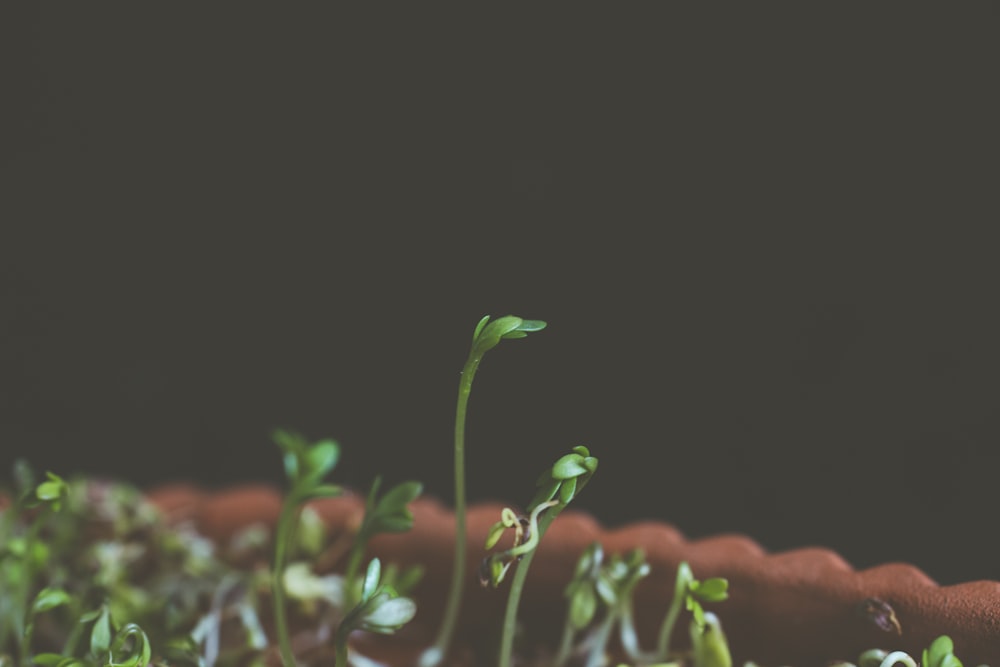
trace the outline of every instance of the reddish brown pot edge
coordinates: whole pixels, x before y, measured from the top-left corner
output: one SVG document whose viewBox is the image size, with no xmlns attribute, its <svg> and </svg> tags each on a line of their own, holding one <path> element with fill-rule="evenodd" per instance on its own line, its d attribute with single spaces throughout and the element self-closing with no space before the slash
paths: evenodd
<svg viewBox="0 0 1000 667">
<path fill-rule="evenodd" d="M 764 664 L 820 665 L 830 658 L 853 659 L 866 648 L 903 649 L 916 656 L 940 633 L 953 638 L 958 656 L 968 665 L 1000 665 L 1000 582 L 986 580 L 942 587 L 913 565 L 895 563 L 857 571 L 830 549 L 808 548 L 770 554 L 748 537 L 733 534 L 689 541 L 670 524 L 647 521 L 607 530 L 587 514 L 567 511 L 553 522 L 534 560 L 520 611 L 526 627 L 550 636 L 559 631 L 566 606 L 562 593 L 582 549 L 597 539 L 608 553 L 621 553 L 637 547 L 644 550 L 653 572 L 637 589 L 635 611 L 644 645 L 651 646 L 672 594 L 676 569 L 681 560 L 689 562 L 697 578 L 724 577 L 730 581 L 730 598 L 711 607 L 721 618 L 737 664 L 752 659 Z M 454 514 L 435 499 L 421 498 L 410 505 L 416 521 L 408 533 L 378 536 L 371 544 L 370 555 L 401 564 L 421 563 L 427 570 L 416 595 L 419 611 L 414 626 L 434 627 L 440 615 L 451 572 Z M 152 489 L 147 495 L 171 520 L 191 519 L 203 533 L 220 541 L 254 522 L 275 523 L 282 498 L 276 489 L 256 484 L 209 493 L 184 484 Z M 462 614 L 461 636 L 473 640 L 485 627 L 496 628 L 506 596 L 504 590 L 485 590 L 477 584 L 477 571 L 488 529 L 499 517 L 501 504 L 479 504 L 468 510 L 467 585 Z M 364 499 L 351 494 L 312 503 L 332 530 L 341 530 L 360 519 Z M 874 596 L 892 605 L 903 632 L 901 636 L 884 632 L 857 612 L 859 603 Z"/>
</svg>

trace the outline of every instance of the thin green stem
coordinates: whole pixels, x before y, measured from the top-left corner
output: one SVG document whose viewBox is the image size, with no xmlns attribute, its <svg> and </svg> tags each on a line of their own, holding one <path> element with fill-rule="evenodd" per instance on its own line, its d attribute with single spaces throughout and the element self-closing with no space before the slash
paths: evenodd
<svg viewBox="0 0 1000 667">
<path fill-rule="evenodd" d="M 348 563 L 344 576 L 345 592 L 345 608 L 349 609 L 356 605 L 358 601 L 355 594 L 355 588 L 354 583 L 356 579 L 364 553 L 363 549 L 365 545 L 363 541 L 357 539 L 352 547 Z"/>
<path fill-rule="evenodd" d="M 571 616 L 567 614 L 565 619 L 559 647 L 553 662 L 553 667 L 561 667 L 565 664 L 569 657 L 573 646 L 573 641 L 576 631 L 571 620 Z"/>
<path fill-rule="evenodd" d="M 335 667 L 348 667 L 348 639 L 350 632 L 346 630 L 343 623 L 336 633 L 335 640 Z"/>
<path fill-rule="evenodd" d="M 272 592 L 273 596 L 275 625 L 279 643 L 279 649 L 282 661 L 285 667 L 296 667 L 287 621 L 285 592 L 283 578 L 287 555 L 287 549 L 290 543 L 299 504 L 292 493 L 285 500 L 279 518 L 276 535 L 275 554 L 272 575 Z"/>
<path fill-rule="evenodd" d="M 607 646 L 609 642 L 616 618 L 615 610 L 609 609 L 607 614 L 599 625 L 591 646 L 586 663 L 586 667 L 598 667 L 605 664 L 605 655 Z"/>
<path fill-rule="evenodd" d="M 512 581 L 504 617 L 498 663 L 499 667 L 512 667 L 513 645 L 516 627 L 518 607 L 525 584 L 527 573 L 538 549 L 534 549 L 522 557 L 518 565 Z M 537 534 L 539 541 L 553 520 L 566 505 L 558 504 L 547 511 L 539 520 Z"/>
<path fill-rule="evenodd" d="M 688 591 L 688 585 L 692 578 L 687 564 L 682 562 L 678 568 L 674 594 L 670 607 L 661 627 L 656 650 L 656 660 L 667 660 L 669 655 L 671 638 L 686 595 Z"/>
<path fill-rule="evenodd" d="M 466 504 L 464 447 L 467 406 L 473 380 L 481 359 L 481 355 L 470 354 L 464 366 L 460 380 L 456 409 L 454 440 L 454 472 L 455 494 L 454 504 L 455 520 L 455 542 L 452 573 L 449 593 L 438 636 L 432 647 L 425 652 L 421 660 L 421 667 L 432 667 L 440 663 L 444 658 L 454 632 L 462 598 L 466 567 Z"/>
</svg>

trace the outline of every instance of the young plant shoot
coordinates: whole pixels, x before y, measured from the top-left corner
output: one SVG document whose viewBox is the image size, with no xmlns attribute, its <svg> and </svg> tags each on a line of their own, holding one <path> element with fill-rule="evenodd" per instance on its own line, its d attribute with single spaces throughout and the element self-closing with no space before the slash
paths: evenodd
<svg viewBox="0 0 1000 667">
<path fill-rule="evenodd" d="M 272 566 L 272 580 L 273 610 L 281 657 L 285 667 L 292 667 L 296 665 L 287 622 L 284 576 L 288 553 L 295 539 L 293 534 L 301 508 L 309 500 L 340 495 L 340 487 L 324 483 L 323 479 L 335 466 L 339 457 L 339 445 L 331 440 L 324 440 L 310 445 L 300 434 L 279 430 L 274 433 L 274 440 L 284 453 L 284 468 L 291 486 L 284 499 L 278 521 Z"/>
<path fill-rule="evenodd" d="M 407 506 L 422 493 L 422 484 L 410 480 L 381 493 L 381 477 L 374 478 L 360 519 L 327 545 L 327 526 L 309 501 L 339 495 L 342 488 L 324 481 L 339 461 L 340 447 L 332 439 L 311 443 L 296 433 L 279 430 L 272 435 L 281 452 L 289 487 L 282 503 L 273 540 L 265 526 L 251 526 L 225 544 L 199 535 L 191 525 L 171 525 L 139 490 L 124 484 L 92 480 L 65 481 L 51 472 L 38 483 L 27 463 L 17 463 L 13 491 L 0 494 L 0 667 L 145 667 L 156 664 L 195 667 L 272 664 L 276 652 L 285 667 L 296 667 L 296 659 L 326 665 L 333 656 L 337 667 L 381 665 L 350 647 L 355 630 L 391 635 L 415 617 L 417 604 L 407 596 L 421 574 L 419 564 L 403 570 L 364 555 L 373 535 L 409 531 L 415 519 Z M 679 564 L 671 601 L 652 651 L 641 650 L 633 601 L 636 589 L 651 570 L 641 549 L 607 555 L 597 541 L 583 551 L 565 593 L 567 613 L 560 641 L 550 661 L 518 656 L 523 667 L 603 667 L 617 654 L 634 667 L 732 667 L 731 653 L 718 616 L 701 606 L 728 598 L 728 582 L 720 577 L 697 581 L 686 561 Z M 498 667 L 512 667 L 517 615 L 529 568 L 551 523 L 591 480 L 599 464 L 587 447 L 576 446 L 537 478 L 535 493 L 522 514 L 507 506 L 487 534 L 486 550 L 494 550 L 507 533 L 513 538 L 481 561 L 481 584 L 495 588 L 510 580 L 497 657 Z M 419 634 L 418 667 L 441 667 L 452 645 L 465 581 L 466 507 L 464 457 L 466 412 L 472 383 L 484 355 L 503 340 L 521 338 L 546 327 L 545 322 L 508 316 L 493 320 L 484 316 L 477 325 L 459 383 L 454 435 L 455 531 L 451 579 L 441 623 L 433 644 Z M 949 636 L 941 635 L 924 650 L 919 661 L 903 651 L 870 650 L 859 656 L 859 667 L 962 667 Z M 889 604 L 870 597 L 860 606 L 864 617 L 882 629 L 901 634 L 900 624 Z M 672 651 L 671 640 L 683 611 L 690 613 L 690 650 Z M 289 626 L 289 604 L 294 607 L 296 656 Z M 261 613 L 259 601 L 271 593 L 272 614 Z M 619 633 L 616 653 L 610 651 L 616 625 Z M 343 575 L 328 571 L 346 560 Z M 834 667 L 858 667 L 844 661 Z"/>
<path fill-rule="evenodd" d="M 484 316 L 474 329 L 471 348 L 463 368 L 459 383 L 454 432 L 455 544 L 452 575 L 445 610 L 437 637 L 433 645 L 422 654 L 419 667 L 435 667 L 443 661 L 455 630 L 464 586 L 465 570 L 466 502 L 464 452 L 466 413 L 473 380 L 484 355 L 499 344 L 502 340 L 524 338 L 530 333 L 545 329 L 546 323 L 538 320 L 528 320 L 509 315 L 490 322 L 490 316 Z"/>
<path fill-rule="evenodd" d="M 515 530 L 514 545 L 509 549 L 485 557 L 480 569 L 480 578 L 483 585 L 498 586 L 513 563 L 521 561 L 512 581 L 504 618 L 498 663 L 499 667 L 511 667 L 513 657 L 513 641 L 516 628 L 517 612 L 527 573 L 539 542 L 553 520 L 576 496 L 590 480 L 598 466 L 598 461 L 585 446 L 577 446 L 568 454 L 562 457 L 537 480 L 537 492 L 529 505 L 529 517 L 519 517 L 509 507 L 503 510 L 501 520 L 490 529 L 486 545 L 488 549 L 496 545 L 505 529 Z"/>
<path fill-rule="evenodd" d="M 412 619 L 416 612 L 416 606 L 411 599 L 400 596 L 394 588 L 382 581 L 380 559 L 376 558 L 369 563 L 363 582 L 359 602 L 347 614 L 341 622 L 336 634 L 336 666 L 348 665 L 348 639 L 353 630 L 365 630 L 382 634 L 392 634 Z"/>
</svg>

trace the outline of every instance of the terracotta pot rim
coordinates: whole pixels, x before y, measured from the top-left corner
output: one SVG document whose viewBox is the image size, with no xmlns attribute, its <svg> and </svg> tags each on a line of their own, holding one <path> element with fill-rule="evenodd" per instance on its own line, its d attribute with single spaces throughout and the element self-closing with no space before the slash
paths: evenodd
<svg viewBox="0 0 1000 667">
<path fill-rule="evenodd" d="M 770 553 L 749 536 L 733 533 L 690 539 L 669 523 L 645 519 L 608 529 L 586 512 L 569 509 L 552 522 L 532 566 L 522 607 L 526 625 L 541 623 L 564 610 L 562 591 L 582 549 L 596 539 L 611 553 L 642 547 L 653 571 L 635 592 L 640 635 L 648 642 L 654 634 L 671 596 L 677 564 L 687 560 L 697 577 L 725 576 L 730 582 L 730 598 L 712 608 L 722 619 L 737 661 L 753 659 L 762 663 L 819 664 L 831 658 L 852 659 L 872 646 L 905 650 L 916 656 L 937 635 L 950 634 L 965 664 L 997 663 L 1000 643 L 1000 581 L 981 580 L 941 586 L 913 564 L 893 562 L 857 570 L 830 548 L 809 546 Z M 280 491 L 272 485 L 248 483 L 210 491 L 191 484 L 162 485 L 145 492 L 171 519 L 190 519 L 212 538 L 223 539 L 251 521 L 274 523 L 281 503 Z M 441 603 L 426 591 L 437 591 L 449 577 L 454 517 L 452 509 L 436 498 L 424 496 L 410 504 L 416 521 L 408 533 L 375 536 L 369 554 L 402 564 L 419 562 L 427 566 L 427 585 L 417 606 L 427 608 L 430 620 L 440 612 Z M 467 570 L 474 579 L 488 527 L 498 519 L 502 503 L 474 503 L 467 511 Z M 343 529 L 363 511 L 364 496 L 349 492 L 342 496 L 310 504 L 333 529 Z M 499 618 L 504 595 L 481 589 L 470 581 L 462 604 L 481 626 L 483 618 Z M 859 604 L 874 596 L 892 605 L 903 629 L 903 636 L 888 635 L 858 613 Z"/>
</svg>

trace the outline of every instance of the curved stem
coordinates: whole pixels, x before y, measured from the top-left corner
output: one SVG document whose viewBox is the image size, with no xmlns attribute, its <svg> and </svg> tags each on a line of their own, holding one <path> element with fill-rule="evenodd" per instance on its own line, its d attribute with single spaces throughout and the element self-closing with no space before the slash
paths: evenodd
<svg viewBox="0 0 1000 667">
<path fill-rule="evenodd" d="M 908 654 L 902 651 L 895 651 L 888 654 L 883 660 L 880 667 L 892 667 L 897 664 L 902 664 L 908 667 L 917 667 L 915 660 Z"/>
<path fill-rule="evenodd" d="M 677 577 L 675 581 L 675 590 L 671 605 L 661 627 L 655 655 L 658 660 L 668 660 L 671 639 L 676 622 L 681 610 L 691 577 L 690 570 L 686 563 L 682 562 L 678 567 Z"/>
<path fill-rule="evenodd" d="M 466 506 L 464 450 L 464 441 L 467 406 L 473 379 L 481 360 L 481 355 L 470 354 L 463 369 L 459 384 L 456 412 L 454 438 L 454 472 L 455 494 L 454 504 L 455 518 L 455 544 L 450 589 L 438 636 L 432 647 L 425 652 L 420 661 L 421 667 L 433 667 L 443 660 L 454 632 L 462 597 L 466 565 Z"/>
<path fill-rule="evenodd" d="M 285 593 L 283 577 L 287 555 L 287 548 L 291 540 L 298 504 L 290 494 L 283 504 L 277 527 L 276 537 L 275 552 L 272 575 L 272 593 L 274 604 L 273 609 L 281 659 L 285 667 L 296 667 L 287 623 Z"/>
<path fill-rule="evenodd" d="M 519 603 L 529 568 L 537 550 L 532 550 L 523 556 L 514 575 L 505 611 L 498 662 L 499 667 L 511 667 L 512 663 L 514 637 L 516 629 L 517 614 Z M 538 528 L 536 532 L 539 541 L 548 527 L 565 505 L 557 504 L 542 516 L 538 523 Z"/>
</svg>

